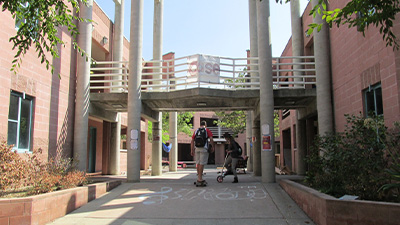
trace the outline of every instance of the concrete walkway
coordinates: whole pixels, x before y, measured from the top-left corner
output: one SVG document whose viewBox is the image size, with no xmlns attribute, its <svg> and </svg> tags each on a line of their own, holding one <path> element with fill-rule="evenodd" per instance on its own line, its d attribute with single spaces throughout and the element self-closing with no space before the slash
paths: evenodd
<svg viewBox="0 0 400 225">
<path fill-rule="evenodd" d="M 159 224 L 187 224 L 191 225 L 220 224 L 232 225 L 237 224 L 248 224 L 289 225 L 314 224 L 287 194 L 280 187 L 277 183 L 271 184 L 260 183 L 260 178 L 254 177 L 250 174 L 238 174 L 239 183 L 233 184 L 233 176 L 227 176 L 222 183 L 218 183 L 216 179 L 218 175 L 216 169 L 205 169 L 205 178 L 208 182 L 208 187 L 196 187 L 193 183 L 196 179 L 196 169 L 185 169 L 174 173 L 165 173 L 160 176 L 141 176 L 141 183 L 123 183 L 118 187 L 100 198 L 49 224 L 56 225 L 91 225 L 95 224 L 104 225 L 119 225 L 138 224 L 142 225 Z"/>
</svg>

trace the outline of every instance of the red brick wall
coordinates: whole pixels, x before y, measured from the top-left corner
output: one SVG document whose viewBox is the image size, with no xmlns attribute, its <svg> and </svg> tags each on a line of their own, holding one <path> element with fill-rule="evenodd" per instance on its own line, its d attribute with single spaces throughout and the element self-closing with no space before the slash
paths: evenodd
<svg viewBox="0 0 400 225">
<path fill-rule="evenodd" d="M 22 198 L 8 199 L 0 199 L 0 224 L 5 225 L 29 225 L 34 224 L 38 225 L 45 224 L 65 215 L 95 199 L 121 184 L 121 181 L 110 181 L 112 182 L 93 184 L 86 187 L 81 187 L 44 194 L 36 196 Z"/>
<path fill-rule="evenodd" d="M 395 121 L 400 121 L 400 99 L 399 94 L 400 78 L 398 70 L 400 67 L 399 55 L 398 51 L 394 52 L 392 47 L 386 47 L 386 43 L 382 40 L 382 36 L 379 32 L 379 28 L 370 26 L 365 33 L 365 37 L 354 28 L 349 28 L 345 26 L 338 27 L 334 26 L 330 30 L 330 42 L 332 73 L 333 104 L 335 127 L 337 131 L 343 131 L 345 123 L 344 114 L 357 114 L 363 111 L 363 106 L 362 90 L 381 81 L 382 89 L 385 123 L 388 127 Z M 309 3 L 303 15 L 303 26 L 304 32 L 308 29 L 308 24 L 312 23 L 312 17 L 308 15 L 311 8 Z M 305 54 L 312 54 L 308 48 L 312 45 L 313 39 L 313 35 L 304 38 Z M 341 8 L 350 1 L 330 1 L 330 9 Z M 394 33 L 400 35 L 400 18 L 398 16 L 394 23 Z M 291 55 L 291 40 L 281 55 L 284 56 Z M 289 125 L 281 125 L 281 129 L 285 129 Z M 289 118 L 288 121 L 294 120 Z"/>
<path fill-rule="evenodd" d="M 0 25 L 0 44 L 2 52 L 0 56 L 0 101 L 4 103 L 0 107 L 0 137 L 7 138 L 8 111 L 10 96 L 10 91 L 24 92 L 28 95 L 34 97 L 34 106 L 33 125 L 34 131 L 32 135 L 34 149 L 42 148 L 45 156 L 48 154 L 56 154 L 58 150 L 63 150 L 67 156 L 71 155 L 74 104 L 75 74 L 75 70 L 69 66 L 75 62 L 73 59 L 76 54 L 71 51 L 70 44 L 59 49 L 60 58 L 53 61 L 51 56 L 47 54 L 51 62 L 54 62 L 55 71 L 55 75 L 50 74 L 50 70 L 46 70 L 45 64 L 41 64 L 33 48 L 23 57 L 23 61 L 20 68 L 16 74 L 10 72 L 11 64 L 14 55 L 17 51 L 12 51 L 12 44 L 8 41 L 10 37 L 14 35 L 16 31 L 14 26 L 15 22 L 7 11 L 1 11 L 0 18 L 2 22 Z M 71 43 L 71 39 L 64 29 L 61 33 L 62 40 L 67 43 Z M 57 77 L 60 72 L 61 80 Z"/>
<path fill-rule="evenodd" d="M 279 184 L 299 206 L 316 224 L 325 225 L 348 224 L 354 224 L 373 225 L 377 224 L 394 225 L 398 224 L 400 220 L 400 204 L 393 203 L 351 200 L 340 200 L 289 180 L 280 180 Z"/>
<path fill-rule="evenodd" d="M 383 108 L 385 119 L 385 123 L 389 126 L 394 121 L 400 120 L 399 103 L 398 75 L 396 69 L 395 56 L 392 47 L 386 47 L 386 43 L 382 40 L 382 36 L 379 32 L 379 29 L 371 25 L 365 33 L 365 37 L 354 28 L 347 28 L 347 26 L 342 26 L 338 29 L 335 25 L 330 31 L 331 45 L 332 75 L 332 81 L 336 127 L 338 131 L 344 130 L 345 121 L 344 114 L 357 114 L 363 111 L 362 90 L 369 85 L 373 85 L 380 81 L 382 86 L 383 104 Z M 342 8 L 348 1 L 331 1 L 330 8 Z M 395 24 L 399 23 L 398 19 Z"/>
</svg>

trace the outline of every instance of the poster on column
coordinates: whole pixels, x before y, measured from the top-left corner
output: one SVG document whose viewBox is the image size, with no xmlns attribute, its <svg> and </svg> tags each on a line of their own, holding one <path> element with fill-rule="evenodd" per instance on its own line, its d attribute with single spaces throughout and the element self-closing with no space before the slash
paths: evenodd
<svg viewBox="0 0 400 225">
<path fill-rule="evenodd" d="M 270 151 L 272 150 L 271 145 L 271 136 L 269 135 L 263 135 L 262 140 L 262 150 L 265 151 Z"/>
<path fill-rule="evenodd" d="M 138 150 L 138 145 L 139 131 L 135 129 L 131 129 L 130 136 L 131 140 L 130 141 L 130 149 L 133 150 Z"/>
</svg>

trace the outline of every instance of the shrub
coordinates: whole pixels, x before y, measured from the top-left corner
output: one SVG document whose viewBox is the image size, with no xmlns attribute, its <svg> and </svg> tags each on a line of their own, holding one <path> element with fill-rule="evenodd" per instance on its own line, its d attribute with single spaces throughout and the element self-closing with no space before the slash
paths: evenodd
<svg viewBox="0 0 400 225">
<path fill-rule="evenodd" d="M 6 142 L 2 141 L 0 144 L 0 196 L 6 191 L 11 191 L 20 188 L 29 184 L 29 172 L 28 163 L 24 160 L 14 151 L 13 152 L 12 146 L 8 146 Z"/>
<path fill-rule="evenodd" d="M 35 150 L 30 154 L 26 154 L 26 159 L 22 159 L 20 155 L 12 150 L 12 146 L 7 146 L 6 142 L 1 142 L 0 151 L 0 196 L 4 195 L 10 192 L 23 189 L 27 195 L 32 195 L 49 192 L 57 190 L 70 188 L 85 184 L 87 183 L 87 178 L 84 172 L 75 170 L 71 159 L 59 156 L 46 162 L 41 159 L 42 149 Z"/>
<path fill-rule="evenodd" d="M 394 128 L 389 131 L 386 140 L 387 154 L 388 162 L 388 167 L 386 171 L 390 176 L 389 182 L 381 187 L 381 190 L 389 192 L 393 199 L 399 201 L 400 199 L 400 146 L 399 148 L 400 142 L 400 124 L 395 122 Z"/>
<path fill-rule="evenodd" d="M 317 137 L 315 144 L 310 153 L 307 160 L 310 166 L 306 176 L 306 181 L 310 186 L 328 194 L 338 197 L 345 194 L 356 195 L 365 200 L 383 200 L 388 197 L 381 191 L 377 191 L 389 180 L 389 174 L 384 170 L 388 167 L 387 157 L 385 157 L 385 142 L 387 133 L 387 129 L 384 125 L 383 118 L 379 116 L 375 116 L 367 118 L 361 116 L 345 115 L 347 124 L 344 132 Z"/>
</svg>

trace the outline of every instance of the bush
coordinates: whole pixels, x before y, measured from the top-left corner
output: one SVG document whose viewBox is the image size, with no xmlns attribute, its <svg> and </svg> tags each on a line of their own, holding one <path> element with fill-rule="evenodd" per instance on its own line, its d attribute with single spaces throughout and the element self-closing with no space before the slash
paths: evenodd
<svg viewBox="0 0 400 225">
<path fill-rule="evenodd" d="M 7 190 L 11 191 L 17 189 L 18 189 L 30 184 L 29 181 L 29 172 L 28 163 L 19 156 L 16 152 L 12 150 L 12 146 L 8 146 L 4 141 L 0 143 L 0 197 L 1 193 Z"/>
<path fill-rule="evenodd" d="M 28 195 L 32 195 L 49 192 L 57 190 L 70 188 L 85 184 L 87 183 L 87 178 L 84 172 L 75 170 L 71 159 L 59 156 L 46 162 L 41 159 L 42 149 L 35 150 L 30 154 L 26 154 L 26 159 L 22 159 L 20 154 L 13 151 L 11 146 L 7 146 L 6 142 L 1 142 L 0 151 L 0 196 L 2 196 L 13 192 L 23 190 Z"/>
<path fill-rule="evenodd" d="M 379 191 L 381 187 L 389 181 L 389 175 L 386 170 L 388 167 L 388 159 L 385 155 L 386 144 L 387 129 L 384 125 L 383 118 L 379 116 L 375 117 L 363 118 L 362 116 L 346 115 L 347 124 L 344 132 L 317 137 L 315 144 L 306 160 L 310 166 L 305 180 L 310 186 L 328 194 L 338 197 L 342 196 L 346 194 L 359 196 L 361 199 L 370 200 L 384 200 L 389 197 L 383 191 Z M 399 143 L 396 144 L 398 149 Z"/>
</svg>

